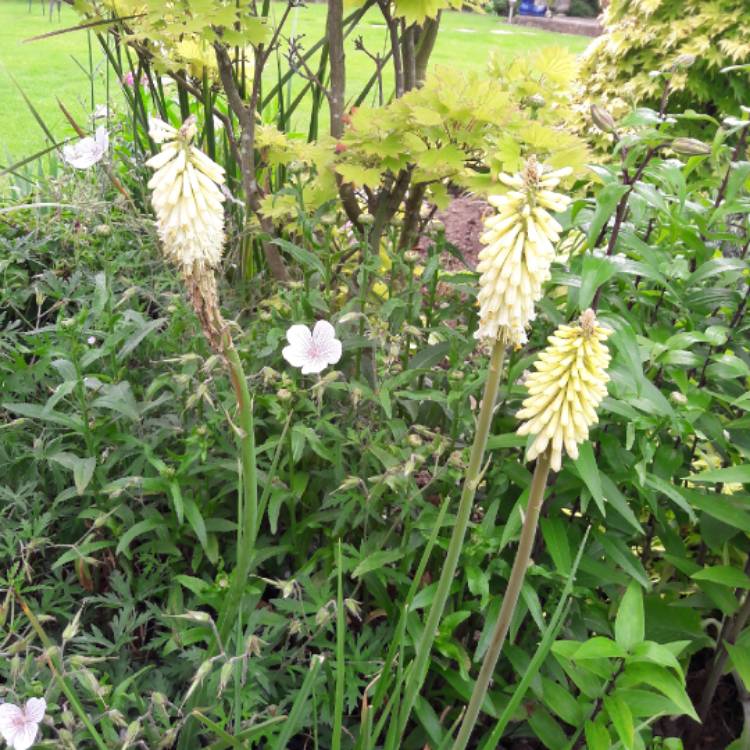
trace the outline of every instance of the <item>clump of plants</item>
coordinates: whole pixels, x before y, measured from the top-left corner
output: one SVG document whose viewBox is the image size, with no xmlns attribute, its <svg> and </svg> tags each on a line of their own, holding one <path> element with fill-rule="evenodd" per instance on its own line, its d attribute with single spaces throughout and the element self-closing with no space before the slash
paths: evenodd
<svg viewBox="0 0 750 750">
<path fill-rule="evenodd" d="M 742 748 L 748 731 L 738 710 L 750 691 L 747 475 L 748 296 L 748 118 L 706 119 L 713 131 L 705 141 L 684 136 L 671 80 L 662 83 L 658 109 L 641 108 L 620 117 L 597 105 L 589 123 L 611 142 L 611 154 L 588 168 L 596 181 L 584 182 L 587 144 L 567 131 L 574 62 L 558 53 L 540 53 L 479 74 L 418 74 L 417 62 L 442 8 L 382 4 L 394 73 L 392 100 L 351 110 L 341 106 L 341 7 L 329 4 L 329 81 L 292 42 L 289 63 L 329 105 L 331 137 L 293 138 L 280 121 L 260 123 L 264 82 L 246 78 L 248 58 L 223 35 L 238 18 L 232 5 L 191 2 L 191 15 L 111 20 L 91 3 L 83 10 L 128 37 L 114 61 L 138 56 L 130 88 L 135 112 L 107 138 L 85 136 L 63 154 L 62 176 L 47 183 L 52 199 L 3 207 L 1 280 L 0 545 L 5 565 L 0 616 L 0 737 L 17 750 L 41 739 L 65 748 L 456 748 L 702 748 L 710 736 Z M 434 216 L 458 188 L 487 197 L 478 265 L 470 267 Z M 261 69 L 281 45 L 266 8 L 244 20 L 265 35 L 247 40 Z M 219 78 L 170 51 L 175 24 L 213 54 Z M 181 81 L 176 102 L 134 83 L 161 68 Z M 139 22 L 162 35 L 156 50 L 138 35 Z M 71 207 L 83 185 L 92 199 L 78 215 Z M 226 119 L 222 136 L 209 132 L 217 111 Z"/>
</svg>

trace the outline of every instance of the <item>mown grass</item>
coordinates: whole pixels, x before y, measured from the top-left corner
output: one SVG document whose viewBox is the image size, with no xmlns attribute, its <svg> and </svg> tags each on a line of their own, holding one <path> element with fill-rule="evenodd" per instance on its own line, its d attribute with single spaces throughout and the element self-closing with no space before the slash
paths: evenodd
<svg viewBox="0 0 750 750">
<path fill-rule="evenodd" d="M 78 24 L 79 16 L 65 4 L 60 19 L 56 15 L 51 19 L 41 12 L 49 3 L 33 0 L 30 9 L 28 0 L 1 0 L 0 5 L 0 104 L 5 115 L 3 128 L 0 132 L 0 164 L 8 164 L 45 146 L 45 134 L 35 120 L 13 80 L 17 81 L 55 137 L 60 139 L 74 134 L 55 101 L 58 97 L 82 124 L 86 124 L 92 110 L 92 83 L 87 72 L 94 67 L 93 104 L 105 103 L 108 84 L 115 104 L 121 100 L 117 92 L 117 82 L 111 79 L 107 82 L 103 55 L 93 37 L 90 54 L 87 32 L 64 34 L 25 44 L 29 37 Z M 588 38 L 507 26 L 495 16 L 453 12 L 445 14 L 440 35 L 432 60 L 433 67 L 443 65 L 474 69 L 483 69 L 491 50 L 509 58 L 541 46 L 560 45 L 580 53 L 588 42 Z M 360 27 L 347 41 L 349 95 L 355 96 L 372 74 L 373 64 L 364 53 L 354 50 L 354 38 L 361 35 L 368 50 L 373 53 L 386 51 L 385 29 L 376 9 L 364 18 Z M 311 46 L 323 33 L 326 6 L 323 2 L 294 10 L 288 26 L 288 33 L 304 34 L 305 46 Z M 285 4 L 275 2 L 275 12 L 279 13 Z M 391 76 L 387 69 L 386 87 Z"/>
</svg>

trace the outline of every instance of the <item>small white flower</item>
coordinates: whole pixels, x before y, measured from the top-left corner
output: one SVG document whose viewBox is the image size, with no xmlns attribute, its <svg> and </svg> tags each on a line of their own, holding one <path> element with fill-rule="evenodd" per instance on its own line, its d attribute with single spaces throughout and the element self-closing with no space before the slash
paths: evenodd
<svg viewBox="0 0 750 750">
<path fill-rule="evenodd" d="M 34 743 L 38 732 L 39 724 L 44 717 L 47 702 L 42 698 L 30 698 L 23 708 L 10 703 L 0 704 L 0 734 L 12 750 L 28 750 Z"/>
<path fill-rule="evenodd" d="M 290 344 L 283 349 L 282 353 L 287 362 L 294 367 L 301 368 L 302 374 L 319 373 L 329 365 L 335 364 L 340 360 L 342 353 L 342 344 L 335 336 L 335 329 L 329 322 L 322 320 L 316 323 L 312 332 L 307 326 L 300 324 L 291 326 L 287 332 L 287 340 Z"/>
<path fill-rule="evenodd" d="M 92 335 L 87 338 L 87 344 L 91 346 L 96 345 L 97 341 L 96 337 Z"/>
<path fill-rule="evenodd" d="M 87 169 L 102 160 L 108 149 L 109 143 L 109 135 L 105 127 L 98 127 L 94 137 L 87 137 L 83 138 L 74 144 L 69 144 L 63 147 L 63 157 L 66 163 L 77 169 Z"/>
<path fill-rule="evenodd" d="M 100 104 L 95 107 L 93 114 L 93 119 L 106 119 L 111 115 L 111 111 L 106 104 Z"/>
</svg>

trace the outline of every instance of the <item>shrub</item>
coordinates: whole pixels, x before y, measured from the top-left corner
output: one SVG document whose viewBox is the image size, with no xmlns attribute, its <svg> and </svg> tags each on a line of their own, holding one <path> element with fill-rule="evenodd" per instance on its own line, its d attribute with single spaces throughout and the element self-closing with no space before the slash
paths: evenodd
<svg viewBox="0 0 750 750">
<path fill-rule="evenodd" d="M 714 114 L 720 111 L 734 115 L 750 96 L 750 81 L 746 70 L 721 74 L 723 67 L 750 62 L 750 27 L 746 0 L 613 0 L 604 15 L 605 34 L 594 41 L 585 53 L 581 74 L 586 99 L 606 103 L 612 111 L 622 114 L 631 106 L 643 104 L 657 109 L 663 82 L 652 71 L 669 72 L 677 65 L 670 78 L 671 93 L 670 104 L 677 111 L 690 108 Z M 692 65 L 685 65 L 686 57 L 695 59 Z"/>
</svg>

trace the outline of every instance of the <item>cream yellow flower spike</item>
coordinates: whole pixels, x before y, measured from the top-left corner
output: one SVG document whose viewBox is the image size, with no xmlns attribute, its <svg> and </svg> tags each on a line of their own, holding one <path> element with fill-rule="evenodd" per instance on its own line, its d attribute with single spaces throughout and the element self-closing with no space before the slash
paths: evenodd
<svg viewBox="0 0 750 750">
<path fill-rule="evenodd" d="M 231 345 L 231 339 L 224 336 L 226 325 L 220 311 L 215 271 L 221 260 L 224 241 L 224 196 L 220 188 L 224 181 L 224 169 L 191 144 L 197 130 L 195 116 L 187 119 L 179 130 L 156 118 L 150 120 L 149 134 L 156 143 L 163 144 L 160 152 L 145 163 L 156 171 L 147 185 L 152 191 L 152 204 L 156 214 L 158 234 L 166 257 L 177 265 L 185 283 L 189 298 L 209 342 L 215 351 L 226 351 Z"/>
<path fill-rule="evenodd" d="M 152 191 L 152 204 L 156 213 L 158 233 L 166 256 L 183 269 L 204 268 L 215 269 L 220 263 L 224 241 L 224 197 L 219 186 L 224 183 L 224 169 L 191 144 L 196 132 L 195 117 L 190 117 L 178 131 L 155 118 L 150 121 L 150 132 L 155 142 L 164 144 L 160 152 L 145 163 L 156 171 L 147 185 Z"/>
<path fill-rule="evenodd" d="M 535 371 L 525 380 L 529 395 L 523 402 L 523 407 L 517 414 L 518 419 L 525 420 L 518 430 L 518 434 L 537 436 L 526 457 L 531 461 L 550 447 L 551 469 L 559 472 L 564 450 L 573 459 L 578 458 L 578 445 L 588 439 L 590 426 L 598 421 L 596 409 L 606 395 L 610 357 L 605 341 L 611 332 L 597 322 L 595 312 L 589 309 L 582 314 L 578 325 L 561 325 L 549 339 L 549 346 L 541 352 L 534 365 Z"/>
<path fill-rule="evenodd" d="M 487 246 L 480 252 L 477 270 L 480 274 L 478 301 L 480 308 L 480 325 L 474 337 L 491 341 L 500 340 L 507 344 L 518 345 L 526 342 L 526 327 L 535 317 L 535 303 L 541 298 L 543 285 L 550 277 L 550 267 L 554 257 L 554 244 L 558 241 L 561 227 L 549 212 L 565 211 L 570 202 L 570 197 L 553 192 L 559 181 L 572 172 L 571 168 L 549 171 L 531 156 L 522 172 L 512 176 L 503 173 L 498 178 L 511 189 L 504 195 L 490 196 L 488 201 L 498 212 L 485 220 L 485 231 L 480 240 Z"/>
</svg>

